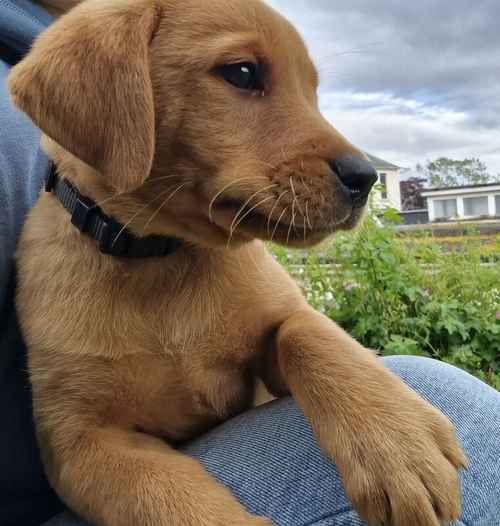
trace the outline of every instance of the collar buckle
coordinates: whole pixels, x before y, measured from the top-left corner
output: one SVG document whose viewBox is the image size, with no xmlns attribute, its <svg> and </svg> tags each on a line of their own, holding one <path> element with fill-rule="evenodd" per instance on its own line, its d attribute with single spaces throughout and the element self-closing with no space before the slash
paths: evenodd
<svg viewBox="0 0 500 526">
<path fill-rule="evenodd" d="M 89 223 L 90 215 L 95 208 L 95 204 L 89 199 L 81 195 L 77 197 L 75 205 L 73 212 L 71 216 L 71 220 L 72 224 L 78 228 L 82 232 L 86 232 L 88 228 Z"/>
<path fill-rule="evenodd" d="M 107 220 L 103 220 L 99 226 L 95 235 L 95 238 L 98 243 L 99 249 L 102 254 L 111 255 L 117 257 L 126 255 L 129 243 L 128 237 L 129 238 L 128 232 L 112 221 Z"/>
</svg>

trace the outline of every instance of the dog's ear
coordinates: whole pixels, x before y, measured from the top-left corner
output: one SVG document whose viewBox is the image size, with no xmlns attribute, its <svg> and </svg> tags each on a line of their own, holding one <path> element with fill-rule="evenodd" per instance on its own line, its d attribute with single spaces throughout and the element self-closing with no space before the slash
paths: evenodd
<svg viewBox="0 0 500 526">
<path fill-rule="evenodd" d="M 155 127 L 154 100 L 150 73 L 149 46 L 158 23 L 159 15 L 151 1 L 133 0 L 91 0 L 81 4 L 64 16 L 39 37 L 27 57 L 14 67 L 9 77 L 9 87 L 15 104 L 28 115 L 43 132 L 57 143 L 107 177 L 111 185 L 119 192 L 129 192 L 140 186 L 149 175 L 155 150 Z"/>
</svg>

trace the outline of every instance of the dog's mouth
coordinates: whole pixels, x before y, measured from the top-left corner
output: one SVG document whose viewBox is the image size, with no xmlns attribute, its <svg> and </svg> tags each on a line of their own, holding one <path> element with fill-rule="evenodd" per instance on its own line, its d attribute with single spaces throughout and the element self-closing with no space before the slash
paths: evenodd
<svg viewBox="0 0 500 526">
<path fill-rule="evenodd" d="M 302 209 L 290 210 L 286 208 L 270 205 L 268 210 L 264 211 L 258 208 L 246 207 L 244 200 L 231 198 L 220 202 L 214 211 L 213 218 L 214 222 L 229 232 L 229 237 L 236 237 L 241 236 L 251 238 L 257 238 L 293 246 L 305 246 L 317 243 L 332 234 L 337 230 L 345 229 L 354 211 L 350 210 L 345 213 L 343 217 L 333 219 L 327 222 L 324 218 L 322 222 L 317 221 L 306 211 Z"/>
</svg>

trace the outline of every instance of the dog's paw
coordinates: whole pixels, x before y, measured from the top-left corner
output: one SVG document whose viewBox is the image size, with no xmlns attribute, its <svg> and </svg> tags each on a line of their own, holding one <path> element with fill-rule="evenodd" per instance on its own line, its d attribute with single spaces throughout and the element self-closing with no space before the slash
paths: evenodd
<svg viewBox="0 0 500 526">
<path fill-rule="evenodd" d="M 372 526 L 439 526 L 458 519 L 461 509 L 461 494 L 458 470 L 466 465 L 466 458 L 456 438 L 453 426 L 443 414 L 409 390 L 402 386 L 392 393 L 393 402 L 381 405 L 374 404 L 369 413 L 357 416 L 365 422 L 353 422 L 351 432 L 333 430 L 330 441 L 325 435 L 320 441 L 323 447 L 337 464 L 342 476 L 347 496 L 361 516 Z"/>
</svg>

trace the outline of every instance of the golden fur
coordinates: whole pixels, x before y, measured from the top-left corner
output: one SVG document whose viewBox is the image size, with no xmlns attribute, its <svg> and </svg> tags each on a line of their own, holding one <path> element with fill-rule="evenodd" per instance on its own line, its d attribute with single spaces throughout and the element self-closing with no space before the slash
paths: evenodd
<svg viewBox="0 0 500 526">
<path fill-rule="evenodd" d="M 269 520 L 253 516 L 197 462 L 174 450 L 172 444 L 196 435 L 251 405 L 257 376 L 276 397 L 291 392 L 310 421 L 323 450 L 337 463 L 349 498 L 369 524 L 434 526 L 459 516 L 460 496 L 457 469 L 466 462 L 448 420 L 383 367 L 374 355 L 305 303 L 299 289 L 267 252 L 261 240 L 270 239 L 296 246 L 313 245 L 335 231 L 353 227 L 363 214 L 346 200 L 327 162 L 348 153 L 360 154 L 319 114 L 316 92 L 318 77 L 300 37 L 286 20 L 258 0 L 89 0 L 67 13 L 38 39 L 29 55 L 13 69 L 9 83 L 14 101 L 45 132 L 44 145 L 61 174 L 136 234 L 168 234 L 186 240 L 177 254 L 159 259 L 127 260 L 101 255 L 94 241 L 78 232 L 53 195 L 42 194 L 27 221 L 18 250 L 19 285 L 17 306 L 28 347 L 37 434 L 50 483 L 69 506 L 91 522 L 105 526 L 213 526 L 270 524 Z M 215 65 L 257 60 L 266 65 L 266 85 L 262 93 L 243 93 L 214 74 Z"/>
</svg>

